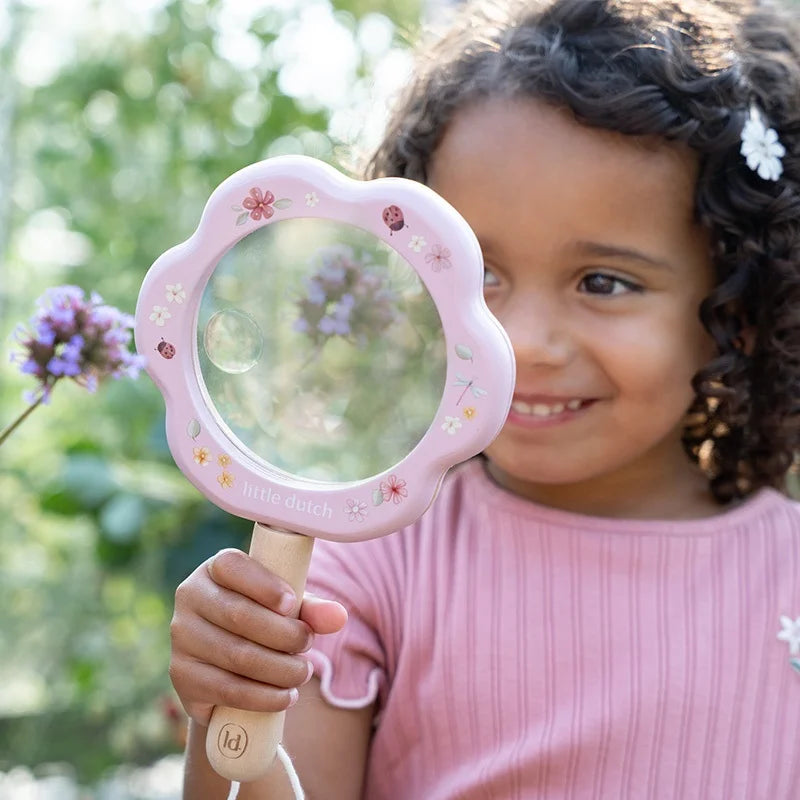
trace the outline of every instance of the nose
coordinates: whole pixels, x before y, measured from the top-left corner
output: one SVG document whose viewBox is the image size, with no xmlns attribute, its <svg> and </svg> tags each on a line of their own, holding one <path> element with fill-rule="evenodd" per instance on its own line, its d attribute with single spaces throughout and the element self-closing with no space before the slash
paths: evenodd
<svg viewBox="0 0 800 800">
<path fill-rule="evenodd" d="M 502 309 L 495 312 L 510 338 L 519 368 L 540 366 L 559 367 L 568 364 L 574 354 L 576 346 L 575 338 L 570 328 L 569 314 L 551 299 L 526 293 L 505 303 Z"/>
</svg>

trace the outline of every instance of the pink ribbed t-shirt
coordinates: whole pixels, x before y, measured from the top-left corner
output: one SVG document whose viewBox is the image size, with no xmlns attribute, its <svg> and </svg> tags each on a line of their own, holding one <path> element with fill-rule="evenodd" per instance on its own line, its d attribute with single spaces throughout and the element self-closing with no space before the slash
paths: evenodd
<svg viewBox="0 0 800 800">
<path fill-rule="evenodd" d="M 390 536 L 357 544 L 316 543 L 308 589 L 343 602 L 351 614 L 346 628 L 336 635 L 318 637 L 311 654 L 327 700 L 340 707 L 359 707 L 376 701 L 377 718 L 368 764 L 364 797 L 370 800 L 499 800 L 570 799 L 782 800 L 800 793 L 800 675 L 789 660 L 800 647 L 800 506 L 767 489 L 736 508 L 709 519 L 673 522 L 602 519 L 544 508 L 504 491 L 489 479 L 477 459 L 450 473 L 437 500 L 418 523 Z"/>
</svg>

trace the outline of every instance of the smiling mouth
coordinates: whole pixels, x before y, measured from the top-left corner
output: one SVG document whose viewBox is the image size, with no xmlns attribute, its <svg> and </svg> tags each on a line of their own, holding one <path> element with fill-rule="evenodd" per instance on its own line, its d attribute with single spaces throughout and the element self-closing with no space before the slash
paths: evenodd
<svg viewBox="0 0 800 800">
<path fill-rule="evenodd" d="M 563 414 L 566 412 L 577 412 L 594 402 L 593 400 L 578 399 L 573 399 L 563 400 L 548 402 L 539 401 L 533 402 L 528 402 L 520 400 L 514 400 L 511 405 L 511 409 L 517 414 L 523 416 L 527 416 L 539 419 L 544 419 Z"/>
</svg>

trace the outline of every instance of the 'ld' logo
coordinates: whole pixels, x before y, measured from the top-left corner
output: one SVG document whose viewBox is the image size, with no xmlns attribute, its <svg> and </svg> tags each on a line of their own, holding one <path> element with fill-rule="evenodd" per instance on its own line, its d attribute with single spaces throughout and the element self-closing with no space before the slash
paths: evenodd
<svg viewBox="0 0 800 800">
<path fill-rule="evenodd" d="M 218 736 L 218 749 L 225 757 L 235 759 L 241 757 L 244 753 L 247 747 L 248 739 L 246 732 L 242 727 L 233 723 L 228 723 L 222 727 Z"/>
</svg>

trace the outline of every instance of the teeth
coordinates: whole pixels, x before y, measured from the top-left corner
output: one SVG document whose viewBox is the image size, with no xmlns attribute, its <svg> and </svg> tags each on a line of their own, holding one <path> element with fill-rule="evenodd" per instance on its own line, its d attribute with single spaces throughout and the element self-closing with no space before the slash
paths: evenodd
<svg viewBox="0 0 800 800">
<path fill-rule="evenodd" d="M 542 418 L 557 414 L 563 413 L 566 408 L 572 411 L 578 410 L 581 406 L 583 402 L 579 399 L 574 399 L 567 402 L 557 402 L 551 405 L 540 403 L 530 404 L 523 401 L 514 401 L 512 407 L 517 413 L 531 415 Z"/>
</svg>

